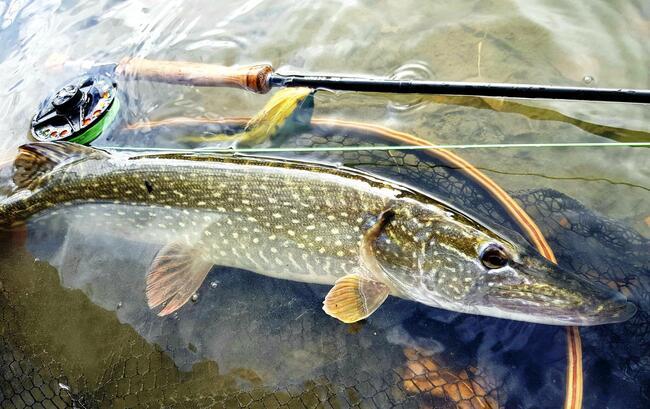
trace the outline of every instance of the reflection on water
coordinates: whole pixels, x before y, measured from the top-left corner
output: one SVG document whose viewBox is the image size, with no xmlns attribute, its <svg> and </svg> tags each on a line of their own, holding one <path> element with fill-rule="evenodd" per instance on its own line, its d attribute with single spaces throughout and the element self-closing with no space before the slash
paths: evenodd
<svg viewBox="0 0 650 409">
<path fill-rule="evenodd" d="M 393 298 L 364 324 L 342 326 L 319 309 L 328 287 L 271 279 L 240 270 L 213 268 L 195 300 L 173 316 L 162 319 L 150 312 L 144 299 L 144 273 L 160 245 L 127 229 L 99 229 L 92 220 L 63 213 L 30 224 L 26 232 L 3 235 L 0 244 L 0 405 L 22 407 L 42 402 L 81 407 L 317 407 L 482 407 L 560 407 L 564 398 L 565 343 L 564 329 L 451 313 Z M 126 56 L 231 64 L 270 61 L 282 71 L 351 72 L 378 75 L 433 75 L 434 79 L 540 83 L 578 85 L 589 75 L 593 86 L 648 88 L 650 13 L 644 2 L 594 2 L 579 5 L 549 0 L 439 3 L 415 0 L 403 2 L 172 1 L 160 4 L 137 0 L 104 2 L 15 1 L 0 4 L 0 116 L 5 127 L 0 157 L 10 157 L 15 147 L 27 141 L 28 124 L 40 100 L 58 84 L 80 72 L 52 69 L 46 62 L 55 52 L 94 62 L 115 62 Z M 640 306 L 639 314 L 629 323 L 584 329 L 585 407 L 645 407 L 650 397 L 648 314 L 648 189 L 647 149 L 595 149 L 469 150 L 460 153 L 516 196 L 543 229 L 562 264 L 619 289 Z M 477 99 L 381 96 L 317 93 L 315 116 L 372 122 L 407 131 L 432 142 L 453 143 L 648 140 L 650 112 L 647 107 L 613 104 L 505 101 Z M 129 123 L 175 116 L 216 118 L 254 115 L 269 98 L 232 90 L 192 88 L 126 80 L 118 85 L 126 97 L 122 113 Z M 415 184 L 497 224 L 511 223 L 486 195 L 446 167 L 418 153 L 350 152 L 310 155 L 314 159 L 345 163 Z M 116 134 L 110 145 L 177 146 L 182 130 L 147 129 Z M 368 145 L 354 133 L 324 133 L 317 130 L 280 141 L 285 146 Z"/>
</svg>

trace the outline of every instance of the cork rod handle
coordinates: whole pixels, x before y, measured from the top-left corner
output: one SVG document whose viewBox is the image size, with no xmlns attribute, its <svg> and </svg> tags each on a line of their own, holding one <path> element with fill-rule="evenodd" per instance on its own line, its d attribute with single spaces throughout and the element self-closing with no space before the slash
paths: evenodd
<svg viewBox="0 0 650 409">
<path fill-rule="evenodd" d="M 157 61 L 138 58 L 129 58 L 121 61 L 118 66 L 117 72 L 125 76 L 159 82 L 199 86 L 239 88 L 262 94 L 270 91 L 269 77 L 273 72 L 272 66 L 267 64 L 229 67 L 209 64 L 175 61 Z"/>
</svg>

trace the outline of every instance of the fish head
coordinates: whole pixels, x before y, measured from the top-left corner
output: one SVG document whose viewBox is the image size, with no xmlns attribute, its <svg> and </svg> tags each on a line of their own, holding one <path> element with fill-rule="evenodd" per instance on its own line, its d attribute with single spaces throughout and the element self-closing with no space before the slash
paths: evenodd
<svg viewBox="0 0 650 409">
<path fill-rule="evenodd" d="M 490 238 L 477 246 L 477 268 L 480 278 L 475 283 L 473 298 L 476 307 L 481 314 L 531 322 L 554 325 L 587 326 L 621 322 L 630 319 L 636 312 L 636 306 L 627 300 L 624 295 L 601 284 L 587 279 L 542 257 L 531 245 L 517 243 L 502 236 L 498 239 Z"/>
<path fill-rule="evenodd" d="M 392 223 L 386 226 L 385 244 L 377 243 L 381 250 L 377 253 L 379 261 L 395 292 L 403 297 L 448 310 L 551 325 L 596 325 L 626 321 L 635 314 L 636 308 L 624 295 L 605 286 L 590 281 L 544 258 L 517 233 L 501 228 L 491 228 L 451 209 L 440 210 L 423 208 L 416 211 L 408 210 L 408 217 L 401 217 L 398 209 Z"/>
</svg>

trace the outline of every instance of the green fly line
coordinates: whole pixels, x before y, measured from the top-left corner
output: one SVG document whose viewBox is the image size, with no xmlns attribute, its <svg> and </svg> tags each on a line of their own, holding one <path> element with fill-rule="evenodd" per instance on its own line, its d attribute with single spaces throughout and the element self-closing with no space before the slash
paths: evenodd
<svg viewBox="0 0 650 409">
<path fill-rule="evenodd" d="M 171 148 L 133 147 L 113 147 L 105 146 L 100 148 L 119 151 L 157 151 L 172 152 L 195 153 L 207 152 L 222 153 L 250 153 L 297 152 L 325 152 L 358 151 L 382 151 L 405 150 L 450 149 L 483 149 L 506 148 L 575 148 L 604 147 L 608 148 L 615 147 L 650 147 L 650 142 L 629 142 L 615 143 L 607 142 L 577 143 L 519 143 L 501 144 L 497 143 L 493 144 L 435 144 L 429 145 L 383 146 L 351 146 L 329 147 L 312 147 L 242 148 L 229 147 L 225 148 L 199 148 L 193 149 Z"/>
</svg>

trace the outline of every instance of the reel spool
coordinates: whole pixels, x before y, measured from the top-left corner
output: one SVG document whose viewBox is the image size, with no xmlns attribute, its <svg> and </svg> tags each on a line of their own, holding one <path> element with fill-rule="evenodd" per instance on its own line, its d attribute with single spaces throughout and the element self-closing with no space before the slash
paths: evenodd
<svg viewBox="0 0 650 409">
<path fill-rule="evenodd" d="M 115 119 L 119 110 L 119 100 L 116 96 L 117 92 L 117 85 L 112 78 L 103 74 L 95 74 L 76 78 L 64 85 L 56 92 L 41 102 L 38 113 L 33 117 L 31 125 L 31 133 L 34 139 L 45 142 L 58 141 L 69 141 L 81 144 L 88 144 L 97 138 Z"/>
</svg>

